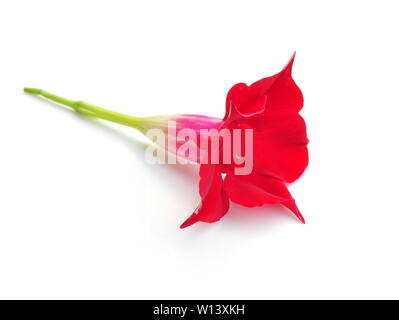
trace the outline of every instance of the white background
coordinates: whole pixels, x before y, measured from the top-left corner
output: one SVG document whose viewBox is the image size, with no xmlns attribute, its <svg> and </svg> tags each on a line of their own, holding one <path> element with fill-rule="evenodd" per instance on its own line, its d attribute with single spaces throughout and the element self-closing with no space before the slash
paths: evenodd
<svg viewBox="0 0 399 320">
<path fill-rule="evenodd" d="M 398 135 L 399 108 L 398 101 L 398 34 L 399 26 L 397 1 L 111 1 L 14 1 L 0 3 L 0 298 L 118 298 L 127 299 L 256 298 L 399 298 Z M 178 227 L 194 210 L 199 200 L 197 167 L 153 166 L 145 163 L 143 139 L 133 130 L 90 120 L 22 92 L 24 86 L 38 87 L 74 99 L 79 99 L 133 115 L 150 115 L 174 113 L 195 113 L 223 117 L 226 92 L 236 82 L 250 83 L 279 71 L 296 49 L 297 54 L 293 75 L 305 96 L 305 106 L 301 113 L 307 121 L 309 140 L 310 164 L 304 176 L 290 188 L 308 224 L 302 225 L 287 211 L 273 206 L 249 209 L 233 205 L 223 220 L 214 224 L 201 224 L 182 230 Z"/>
</svg>

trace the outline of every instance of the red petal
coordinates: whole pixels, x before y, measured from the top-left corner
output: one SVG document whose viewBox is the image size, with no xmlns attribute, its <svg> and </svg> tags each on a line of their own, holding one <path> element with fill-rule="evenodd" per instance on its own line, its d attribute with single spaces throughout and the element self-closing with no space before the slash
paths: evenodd
<svg viewBox="0 0 399 320">
<path fill-rule="evenodd" d="M 271 204 L 280 203 L 292 199 L 291 196 L 283 182 L 272 177 L 263 176 L 254 172 L 248 175 L 235 175 L 231 173 L 227 174 L 224 183 L 224 187 L 230 199 L 234 202 L 247 207 L 251 207 L 260 206 L 266 204 Z"/>
<path fill-rule="evenodd" d="M 305 224 L 305 220 L 297 207 L 294 199 L 292 199 L 292 200 L 284 202 L 281 204 L 284 206 L 294 213 L 297 218 L 303 223 Z"/>
<path fill-rule="evenodd" d="M 223 188 L 223 179 L 218 165 L 208 164 L 202 164 L 200 167 L 200 180 L 199 187 L 200 195 L 202 199 L 200 204 L 195 211 L 179 228 L 185 228 L 199 221 L 210 223 L 220 220 L 226 213 L 229 207 L 229 200 Z"/>
<path fill-rule="evenodd" d="M 238 83 L 232 87 L 229 91 L 227 95 L 226 102 L 226 112 L 224 120 L 234 121 L 242 117 L 248 117 L 264 112 L 266 104 L 267 97 L 264 93 L 262 88 L 256 87 L 248 86 L 244 83 Z"/>
<path fill-rule="evenodd" d="M 296 113 L 273 113 L 260 117 L 255 117 L 244 123 L 235 123 L 229 126 L 229 130 L 238 129 L 254 129 L 253 134 L 253 162 L 254 170 L 261 174 L 275 177 L 286 182 L 293 182 L 301 176 L 308 164 L 308 152 L 307 147 L 308 141 L 306 133 L 306 126 L 302 117 Z M 232 163 L 230 164 L 220 164 L 223 173 L 228 173 L 238 166 L 243 166 Z M 245 150 L 244 138 L 242 136 L 241 141 L 242 145 L 240 150 Z M 262 131 L 257 130 L 259 127 L 267 127 Z"/>
<path fill-rule="evenodd" d="M 239 83 L 233 86 L 228 92 L 226 100 L 226 112 L 224 120 L 234 121 L 242 117 L 250 117 L 256 115 L 274 111 L 295 112 L 299 112 L 303 105 L 303 99 L 302 92 L 295 83 L 291 76 L 292 67 L 295 57 L 295 53 L 281 72 L 273 76 L 262 79 L 248 86 L 244 83 Z"/>
<path fill-rule="evenodd" d="M 248 207 L 260 206 L 266 204 L 271 204 L 280 203 L 294 213 L 298 218 L 298 219 L 304 223 L 304 220 L 285 184 L 281 181 L 272 177 L 267 176 L 263 176 L 254 172 L 252 174 L 244 176 L 245 175 L 239 175 L 227 174 L 227 175 L 224 181 L 224 188 L 230 199 L 232 201 L 241 205 Z"/>
<path fill-rule="evenodd" d="M 308 142 L 305 123 L 302 117 L 298 114 L 272 114 L 262 120 L 269 129 L 261 132 L 254 130 L 254 167 L 256 172 L 266 175 L 270 175 L 287 182 L 292 182 L 299 178 L 306 168 L 308 164 L 308 155 L 307 146 Z"/>
<path fill-rule="evenodd" d="M 303 106 L 303 96 L 301 91 L 294 81 L 291 75 L 293 62 L 294 62 L 295 54 L 294 54 L 288 63 L 281 72 L 277 75 L 273 82 L 268 89 L 267 92 L 268 100 L 267 98 L 266 112 L 276 111 L 299 112 Z"/>
</svg>

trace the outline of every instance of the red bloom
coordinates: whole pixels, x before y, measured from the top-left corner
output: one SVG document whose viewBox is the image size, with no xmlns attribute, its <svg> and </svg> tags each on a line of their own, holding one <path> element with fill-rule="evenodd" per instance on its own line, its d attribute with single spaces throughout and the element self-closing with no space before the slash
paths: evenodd
<svg viewBox="0 0 399 320">
<path fill-rule="evenodd" d="M 201 203 L 192 215 L 182 224 L 181 228 L 187 227 L 199 221 L 209 223 L 217 221 L 225 215 L 229 208 L 229 200 L 244 206 L 249 207 L 280 203 L 294 213 L 300 221 L 305 222 L 293 198 L 286 187 L 286 183 L 292 182 L 299 178 L 306 168 L 308 163 L 307 139 L 305 122 L 299 113 L 303 105 L 303 97 L 301 91 L 292 78 L 291 73 L 295 54 L 282 71 L 273 76 L 262 79 L 249 86 L 243 83 L 239 83 L 233 86 L 227 94 L 226 105 L 226 114 L 219 129 L 225 129 L 230 130 L 248 128 L 253 129 L 253 149 L 254 171 L 248 175 L 236 175 L 234 171 L 235 164 L 201 164 L 199 189 L 201 198 Z M 226 174 L 224 181 L 221 174 Z"/>
<path fill-rule="evenodd" d="M 303 222 L 305 222 L 285 184 L 295 181 L 302 175 L 308 164 L 307 140 L 305 123 L 299 113 L 303 105 L 303 96 L 291 76 L 294 55 L 287 65 L 276 75 L 262 79 L 249 86 L 243 83 L 235 84 L 227 94 L 226 105 L 226 113 L 223 119 L 191 114 L 175 115 L 164 115 L 140 118 L 111 111 L 85 102 L 66 99 L 37 88 L 24 88 L 25 92 L 36 94 L 58 103 L 66 105 L 83 115 L 110 121 L 135 128 L 147 135 L 153 129 L 159 130 L 166 139 L 155 140 L 157 144 L 171 154 L 200 164 L 200 182 L 199 187 L 201 202 L 195 211 L 180 227 L 184 228 L 199 221 L 211 223 L 219 220 L 228 212 L 230 200 L 243 206 L 250 207 L 279 203 L 290 210 Z M 246 158 L 241 153 L 249 144 L 252 148 L 250 169 L 246 165 Z M 215 136 L 219 143 L 210 153 L 206 145 L 215 142 Z M 218 135 L 226 132 L 233 141 Z M 190 133 L 181 137 L 176 131 Z M 208 132 L 213 131 L 209 135 L 201 132 L 204 128 Z M 223 146 L 227 146 L 227 152 Z"/>
</svg>

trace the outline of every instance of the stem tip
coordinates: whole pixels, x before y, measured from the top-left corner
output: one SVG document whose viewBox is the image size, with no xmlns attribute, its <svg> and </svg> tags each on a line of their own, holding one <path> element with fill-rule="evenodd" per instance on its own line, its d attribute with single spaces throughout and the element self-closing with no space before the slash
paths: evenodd
<svg viewBox="0 0 399 320">
<path fill-rule="evenodd" d="M 40 94 L 41 92 L 41 90 L 36 88 L 29 88 L 25 87 L 24 90 L 24 92 L 29 93 L 36 94 Z"/>
</svg>

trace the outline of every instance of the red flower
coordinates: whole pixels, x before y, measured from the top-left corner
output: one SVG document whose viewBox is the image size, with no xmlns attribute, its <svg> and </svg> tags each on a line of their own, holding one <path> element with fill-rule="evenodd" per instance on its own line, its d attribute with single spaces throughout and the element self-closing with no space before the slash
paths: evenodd
<svg viewBox="0 0 399 320">
<path fill-rule="evenodd" d="M 199 221 L 211 223 L 219 220 L 228 212 L 230 200 L 246 207 L 251 207 L 279 203 L 290 210 L 303 222 L 305 222 L 285 184 L 295 181 L 301 176 L 308 164 L 307 140 L 305 123 L 299 113 L 303 105 L 303 96 L 291 76 L 294 55 L 284 69 L 274 76 L 262 79 L 249 86 L 243 83 L 235 84 L 227 94 L 225 118 L 221 119 L 198 115 L 166 115 L 138 118 L 105 109 L 85 102 L 66 99 L 37 88 L 24 88 L 25 92 L 36 94 L 58 103 L 66 105 L 83 115 L 99 118 L 135 128 L 148 135 L 150 129 L 157 129 L 166 135 L 167 145 L 163 139 L 156 142 L 170 153 L 193 162 L 200 163 L 200 179 L 199 188 L 201 202 L 195 211 L 180 227 L 184 228 Z M 225 155 L 223 146 L 219 144 L 219 154 L 213 150 L 204 156 L 200 153 L 208 148 L 201 143 L 207 143 L 214 138 L 201 134 L 202 129 L 212 130 L 220 133 L 226 130 L 231 138 L 237 131 L 241 139 L 234 139 L 233 148 L 228 148 L 227 156 L 234 161 L 220 161 Z M 240 152 L 245 149 L 247 136 L 243 139 L 242 132 L 251 134 L 251 145 L 253 149 L 251 155 L 251 169 L 242 174 L 242 169 L 249 169 L 239 161 L 243 158 Z M 186 129 L 190 129 L 189 140 L 181 140 L 176 133 L 176 129 L 182 132 Z M 202 160 L 208 158 L 207 164 Z M 234 130 L 236 129 L 252 129 L 250 130 Z M 219 161 L 213 161 L 214 156 Z M 220 140 L 224 144 L 230 143 Z"/>
<path fill-rule="evenodd" d="M 220 220 L 228 211 L 230 200 L 246 207 L 251 207 L 279 203 L 293 212 L 301 222 L 305 222 L 293 198 L 286 187 L 286 183 L 292 182 L 299 178 L 306 168 L 308 163 L 307 139 L 305 122 L 299 113 L 303 105 L 303 97 L 301 91 L 292 78 L 291 73 L 295 54 L 282 71 L 273 76 L 262 79 L 249 86 L 243 83 L 239 83 L 233 86 L 227 94 L 226 105 L 226 114 L 219 129 L 226 129 L 230 130 L 248 128 L 253 129 L 254 169 L 250 175 L 236 175 L 234 171 L 235 164 L 201 164 L 199 190 L 201 198 L 201 202 L 193 214 L 182 224 L 181 228 L 187 227 L 199 221 L 210 223 Z M 226 174 L 224 180 L 221 174 Z"/>
</svg>

